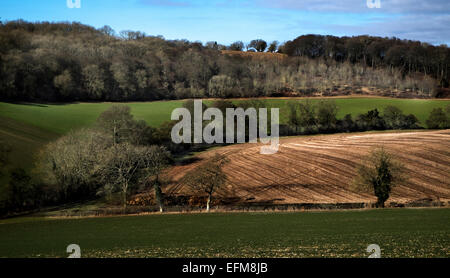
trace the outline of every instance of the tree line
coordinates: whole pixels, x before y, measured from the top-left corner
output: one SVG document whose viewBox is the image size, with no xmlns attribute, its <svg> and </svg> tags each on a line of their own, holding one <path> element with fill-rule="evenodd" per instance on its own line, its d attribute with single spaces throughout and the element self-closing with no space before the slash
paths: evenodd
<svg viewBox="0 0 450 278">
<path fill-rule="evenodd" d="M 280 133 L 284 135 L 315 134 L 324 133 L 347 132 L 379 130 L 404 129 L 416 129 L 421 128 L 419 121 L 413 114 L 405 115 L 397 106 L 388 106 L 382 111 L 374 109 L 358 115 L 354 119 L 350 113 L 346 115 L 341 119 L 337 119 L 338 108 L 335 102 L 323 100 L 315 104 L 309 101 L 302 103 L 291 103 L 289 106 L 288 123 L 280 127 Z"/>
<path fill-rule="evenodd" d="M 449 86 L 450 51 L 447 45 L 434 46 L 423 42 L 407 40 L 402 40 L 395 38 L 386 38 L 366 36 L 342 37 L 315 35 L 302 35 L 291 41 L 289 41 L 280 47 L 280 52 L 285 53 L 291 56 L 300 56 L 312 58 L 317 58 L 321 57 L 338 61 L 348 61 L 352 63 L 361 63 L 366 66 L 375 67 L 394 67 L 399 68 L 403 75 L 415 73 L 419 73 L 432 76 L 438 80 L 440 86 L 445 87 Z"/>
<path fill-rule="evenodd" d="M 51 23 L 45 22 L 31 23 L 20 20 L 0 23 L 0 99 L 11 101 L 47 101 L 58 102 L 81 101 L 132 101 L 197 98 L 211 97 L 216 98 L 272 96 L 291 94 L 311 95 L 317 93 L 324 95 L 363 92 L 363 88 L 371 88 L 379 94 L 392 94 L 398 96 L 434 97 L 437 93 L 437 85 L 448 86 L 448 48 L 430 46 L 423 43 L 368 37 L 369 44 L 358 44 L 364 37 L 344 38 L 313 36 L 301 37 L 281 45 L 276 42 L 268 43 L 258 38 L 247 45 L 239 41 L 224 47 L 214 42 L 203 43 L 183 40 L 166 40 L 160 36 L 151 36 L 135 31 L 123 31 L 118 34 L 108 26 L 97 29 L 78 23 Z M 259 59 L 241 55 L 228 55 L 221 53 L 223 49 L 278 52 L 290 55 L 280 59 L 275 57 Z"/>
</svg>

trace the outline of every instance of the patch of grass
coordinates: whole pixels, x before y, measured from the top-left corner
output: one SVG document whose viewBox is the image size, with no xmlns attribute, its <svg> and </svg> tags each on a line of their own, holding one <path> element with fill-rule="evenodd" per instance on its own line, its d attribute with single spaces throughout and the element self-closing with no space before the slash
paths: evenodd
<svg viewBox="0 0 450 278">
<path fill-rule="evenodd" d="M 111 103 L 85 103 L 63 104 L 13 104 L 0 102 L 0 116 L 7 117 L 26 124 L 32 125 L 51 132 L 59 134 L 64 134 L 71 130 L 92 125 L 101 113 L 113 104 Z M 160 102 L 126 103 L 131 107 L 133 115 L 138 119 L 142 119 L 152 126 L 158 126 L 162 123 L 169 120 L 171 113 L 174 108 L 181 107 L 183 101 L 164 101 Z"/>
<path fill-rule="evenodd" d="M 3 175 L 0 176 L 0 200 L 4 195 L 5 186 L 9 181 L 9 172 L 15 168 L 21 168 L 29 171 L 32 167 L 36 152 L 39 148 L 58 137 L 58 134 L 44 130 L 35 126 L 31 125 L 8 118 L 0 116 L 0 135 L 1 141 L 9 146 L 11 150 L 8 157 L 8 163 L 3 171 Z"/>
<path fill-rule="evenodd" d="M 73 219 L 20 218 L 0 221 L 0 257 L 66 257 L 65 249 L 70 243 L 80 244 L 82 257 L 367 257 L 366 249 L 369 244 L 377 244 L 381 247 L 382 257 L 448 257 L 450 253 L 450 209 L 384 209 L 376 210 L 291 213 L 243 213 L 179 214 Z"/>
<path fill-rule="evenodd" d="M 0 116 L 0 136 L 3 142 L 12 147 L 10 155 L 10 160 L 11 164 L 25 168 L 31 163 L 33 156 L 33 152 L 42 145 L 58 137 L 58 134 L 15 120 L 3 117 Z"/>
</svg>

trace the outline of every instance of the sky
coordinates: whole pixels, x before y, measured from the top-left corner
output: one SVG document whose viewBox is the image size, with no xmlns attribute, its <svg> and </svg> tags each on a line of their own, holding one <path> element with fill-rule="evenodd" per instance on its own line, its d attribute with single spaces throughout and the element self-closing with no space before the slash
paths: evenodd
<svg viewBox="0 0 450 278">
<path fill-rule="evenodd" d="M 282 42 L 293 39 L 303 34 L 316 34 L 342 36 L 367 35 L 386 37 L 394 36 L 403 39 L 418 40 L 436 45 L 443 44 L 450 45 L 450 0 L 289 0 L 0 0 L 0 20 L 5 21 L 21 19 L 29 21 L 77 21 L 97 28 L 108 25 L 118 32 L 124 30 L 142 31 L 149 35 L 161 35 L 167 39 L 184 39 L 203 42 L 212 41 L 227 45 L 238 40 L 245 42 L 258 38 L 268 41 L 276 40 Z M 80 1 L 80 8 L 68 8 L 68 1 L 73 2 Z"/>
</svg>

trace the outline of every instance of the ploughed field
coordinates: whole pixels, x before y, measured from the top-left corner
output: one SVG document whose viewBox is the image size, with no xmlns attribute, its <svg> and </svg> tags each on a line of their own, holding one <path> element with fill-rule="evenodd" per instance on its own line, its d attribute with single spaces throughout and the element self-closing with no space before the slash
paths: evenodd
<svg viewBox="0 0 450 278">
<path fill-rule="evenodd" d="M 362 162 L 362 158 L 375 148 L 382 146 L 397 157 L 406 169 L 407 180 L 394 189 L 387 203 L 393 202 L 404 203 L 429 198 L 446 202 L 450 200 L 450 129 L 441 131 L 395 132 L 375 132 L 281 138 L 278 153 L 271 155 L 260 154 L 260 144 L 245 144 L 228 146 L 199 154 L 199 160 L 191 164 L 173 167 L 167 172 L 173 181 L 164 191 L 171 194 L 189 195 L 193 192 L 179 181 L 188 171 L 216 152 L 225 154 L 230 162 L 223 167 L 228 179 L 226 186 L 217 192 L 216 199 L 235 198 L 238 202 L 251 203 L 295 204 L 302 203 L 336 203 L 377 202 L 371 191 L 367 193 L 355 191 L 352 186 L 358 167 Z"/>
</svg>

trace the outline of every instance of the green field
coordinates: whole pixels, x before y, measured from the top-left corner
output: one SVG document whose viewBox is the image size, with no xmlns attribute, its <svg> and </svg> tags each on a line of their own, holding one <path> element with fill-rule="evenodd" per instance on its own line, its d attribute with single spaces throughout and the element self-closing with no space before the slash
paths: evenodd
<svg viewBox="0 0 450 278">
<path fill-rule="evenodd" d="M 366 249 L 369 244 L 379 244 L 382 257 L 450 257 L 450 209 L 383 209 L 379 210 L 321 212 L 277 213 L 183 214 L 71 219 L 18 218 L 0 221 L 0 257 L 66 257 L 66 247 L 73 243 L 80 245 L 82 257 L 367 257 Z"/>
<path fill-rule="evenodd" d="M 0 103 L 0 116 L 7 117 L 54 133 L 63 134 L 72 129 L 90 125 L 94 122 L 101 112 L 107 109 L 112 103 L 86 103 L 64 104 L 18 104 Z M 398 107 L 408 114 L 413 113 L 423 124 L 427 118 L 432 109 L 436 107 L 444 107 L 450 104 L 450 100 L 430 100 L 408 99 L 373 98 L 342 98 L 338 99 L 334 99 L 339 108 L 338 117 L 342 117 L 346 114 L 351 114 L 354 116 L 372 109 L 377 108 L 380 110 L 389 105 L 393 105 Z M 172 110 L 182 106 L 183 101 L 161 101 L 156 102 L 126 103 L 131 107 L 133 115 L 138 119 L 144 120 L 150 125 L 156 127 L 165 121 L 169 121 Z M 263 100 L 269 107 L 276 107 L 280 108 L 280 112 L 281 122 L 286 121 L 287 111 L 286 107 L 288 102 L 306 100 L 267 99 Z M 246 100 L 234 101 L 237 104 Z M 320 99 L 312 99 L 312 102 L 316 102 Z M 210 99 L 205 103 L 210 104 Z"/>
</svg>

